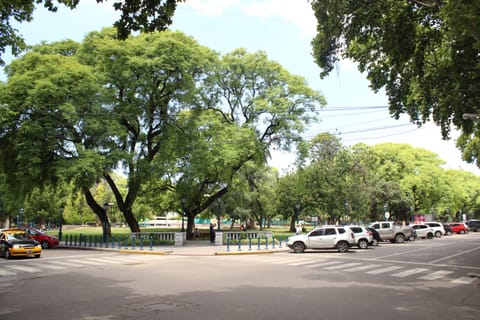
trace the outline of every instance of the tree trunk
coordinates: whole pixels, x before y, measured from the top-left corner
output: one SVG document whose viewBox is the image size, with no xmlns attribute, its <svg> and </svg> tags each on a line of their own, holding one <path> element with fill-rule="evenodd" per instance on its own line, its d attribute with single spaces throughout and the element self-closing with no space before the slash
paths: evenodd
<svg viewBox="0 0 480 320">
<path fill-rule="evenodd" d="M 106 209 L 99 205 L 96 201 L 91 193 L 89 188 L 84 187 L 83 190 L 87 203 L 92 210 L 99 218 L 101 222 L 102 228 L 102 232 L 104 241 L 106 241 L 106 238 L 111 237 L 111 228 L 108 217 L 107 212 L 108 209 Z"/>
<path fill-rule="evenodd" d="M 295 220 L 295 216 L 292 216 L 290 224 L 290 228 L 289 232 L 296 232 Z"/>
<path fill-rule="evenodd" d="M 141 232 L 138 222 L 134 216 L 132 210 L 127 210 L 123 212 L 122 212 L 127 223 L 129 227 L 131 232 Z"/>
</svg>

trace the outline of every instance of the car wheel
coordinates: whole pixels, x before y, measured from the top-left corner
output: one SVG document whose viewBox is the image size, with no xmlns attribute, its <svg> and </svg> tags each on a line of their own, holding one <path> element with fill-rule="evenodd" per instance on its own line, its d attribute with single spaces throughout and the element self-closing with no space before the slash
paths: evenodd
<svg viewBox="0 0 480 320">
<path fill-rule="evenodd" d="M 442 237 L 442 232 L 438 231 L 436 232 L 435 233 L 435 237 L 439 238 Z"/>
<path fill-rule="evenodd" d="M 304 243 L 300 242 L 295 242 L 293 246 L 293 249 L 295 253 L 303 253 L 305 249 L 305 247 Z"/>
<path fill-rule="evenodd" d="M 49 248 L 49 244 L 48 241 L 44 240 L 41 242 L 41 245 L 44 250 L 45 249 Z"/>
<path fill-rule="evenodd" d="M 34 256 L 36 257 L 34 258 L 40 258 L 41 255 L 39 254 Z"/>
<path fill-rule="evenodd" d="M 349 247 L 348 243 L 345 241 L 340 241 L 337 245 L 337 249 L 338 251 L 343 253 L 348 251 Z"/>
<path fill-rule="evenodd" d="M 367 249 L 368 247 L 368 241 L 365 239 L 360 239 L 357 244 L 360 249 Z"/>
<path fill-rule="evenodd" d="M 397 234 L 399 235 L 395 236 L 395 242 L 398 243 L 403 243 L 405 241 L 405 237 L 401 234 Z"/>
<path fill-rule="evenodd" d="M 432 233 L 428 233 L 427 235 L 427 239 L 433 239 L 433 234 Z"/>
<path fill-rule="evenodd" d="M 5 259 L 10 259 L 11 257 L 10 252 L 8 248 L 6 248 L 5 251 L 4 255 Z"/>
</svg>

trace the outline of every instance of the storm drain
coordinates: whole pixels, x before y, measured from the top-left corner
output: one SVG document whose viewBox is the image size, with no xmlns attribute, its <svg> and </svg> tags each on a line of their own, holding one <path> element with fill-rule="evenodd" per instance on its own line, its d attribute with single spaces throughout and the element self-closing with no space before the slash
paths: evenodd
<svg viewBox="0 0 480 320">
<path fill-rule="evenodd" d="M 190 308 L 195 306 L 194 304 L 178 301 L 166 299 L 162 299 L 161 301 L 157 301 L 145 302 L 145 301 L 132 304 L 128 305 L 128 309 L 145 312 L 170 312 L 182 310 L 186 310 Z"/>
</svg>

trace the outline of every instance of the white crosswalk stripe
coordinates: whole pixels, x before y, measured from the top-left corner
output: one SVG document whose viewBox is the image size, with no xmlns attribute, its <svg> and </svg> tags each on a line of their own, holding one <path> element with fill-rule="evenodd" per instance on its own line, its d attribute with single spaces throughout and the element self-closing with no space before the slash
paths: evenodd
<svg viewBox="0 0 480 320">
<path fill-rule="evenodd" d="M 105 264 L 100 262 L 91 261 L 84 259 L 80 260 L 72 259 L 66 261 L 71 262 L 78 264 L 79 265 L 100 265 Z"/>
<path fill-rule="evenodd" d="M 14 272 L 3 269 L 0 269 L 0 276 L 12 276 L 17 274 Z"/>
<path fill-rule="evenodd" d="M 328 270 L 333 270 L 348 269 L 349 267 L 353 267 L 361 265 L 361 263 L 348 263 L 344 264 L 325 267 L 323 267 L 323 269 Z"/>
<path fill-rule="evenodd" d="M 340 261 L 332 261 L 328 262 L 320 262 L 319 264 L 312 266 L 308 266 L 306 267 L 315 268 L 322 268 L 326 266 L 342 264 L 344 262 Z"/>
<path fill-rule="evenodd" d="M 355 267 L 347 269 L 344 271 L 353 272 L 362 271 L 375 268 L 381 267 L 383 265 L 375 264 L 369 264 L 367 265 L 362 265 Z"/>
<path fill-rule="evenodd" d="M 45 268 L 51 269 L 54 270 L 62 270 L 66 268 L 65 266 L 62 266 L 50 264 L 44 264 L 40 267 Z"/>
<path fill-rule="evenodd" d="M 318 265 L 318 262 L 310 260 L 305 260 L 307 261 L 302 261 L 294 263 L 290 263 L 287 265 L 292 266 L 303 266 L 313 264 Z"/>
<path fill-rule="evenodd" d="M 474 277 L 470 277 L 464 276 L 451 281 L 451 283 L 460 284 L 469 284 L 475 281 L 477 279 Z"/>
<path fill-rule="evenodd" d="M 378 275 L 381 274 L 386 273 L 388 272 L 397 270 L 402 268 L 404 267 L 396 266 L 389 266 L 391 267 L 387 267 L 374 270 L 366 272 L 368 274 Z"/>
<path fill-rule="evenodd" d="M 30 273 L 40 272 L 41 270 L 40 268 L 28 267 L 29 266 L 12 265 L 8 265 L 7 268 Z"/>
<path fill-rule="evenodd" d="M 410 276 L 415 274 L 420 273 L 427 271 L 428 271 L 428 269 L 422 268 L 413 268 L 399 273 L 393 274 L 392 275 L 392 276 L 397 277 L 405 277 Z"/>
<path fill-rule="evenodd" d="M 453 271 L 440 270 L 424 276 L 418 278 L 418 279 L 423 280 L 435 280 L 440 279 L 448 275 L 453 273 Z"/>
</svg>

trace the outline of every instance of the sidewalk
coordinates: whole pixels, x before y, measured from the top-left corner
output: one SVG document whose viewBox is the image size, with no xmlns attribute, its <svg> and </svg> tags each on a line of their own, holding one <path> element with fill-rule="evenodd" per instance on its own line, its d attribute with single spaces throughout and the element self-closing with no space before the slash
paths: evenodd
<svg viewBox="0 0 480 320">
<path fill-rule="evenodd" d="M 60 245 L 59 248 L 76 249 L 107 251 L 115 251 L 127 254 L 142 254 L 165 255 L 201 256 L 230 255 L 261 254 L 272 254 L 278 252 L 291 251 L 283 242 L 282 247 L 277 245 L 272 248 L 270 244 L 267 248 L 261 245 L 260 249 L 256 246 L 249 247 L 248 245 L 241 245 L 240 251 L 237 245 L 227 248 L 226 244 L 221 246 L 212 244 L 208 241 L 200 240 L 187 240 L 183 246 L 154 246 L 151 248 L 145 245 L 142 250 L 140 247 L 130 248 L 93 247 L 71 246 Z"/>
</svg>

